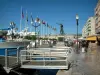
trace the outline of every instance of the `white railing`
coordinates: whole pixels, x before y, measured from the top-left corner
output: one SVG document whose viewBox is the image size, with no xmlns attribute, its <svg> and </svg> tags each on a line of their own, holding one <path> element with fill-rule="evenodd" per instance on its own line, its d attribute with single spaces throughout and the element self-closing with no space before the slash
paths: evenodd
<svg viewBox="0 0 100 75">
<path fill-rule="evenodd" d="M 13 66 L 20 63 L 19 60 L 19 55 L 20 57 L 19 52 L 20 51 L 19 47 L 16 49 L 5 49 L 5 63 L 4 67 L 8 68 L 9 66 L 11 68 Z"/>
<path fill-rule="evenodd" d="M 21 61 L 21 64 L 22 68 L 28 68 L 43 69 L 67 69 L 68 67 L 69 62 L 68 59 L 69 53 L 69 49 L 70 51 L 73 50 L 69 47 L 65 47 L 67 48 L 39 48 L 27 50 L 21 50 L 21 54 L 20 52 L 21 58 L 20 57 Z"/>
</svg>

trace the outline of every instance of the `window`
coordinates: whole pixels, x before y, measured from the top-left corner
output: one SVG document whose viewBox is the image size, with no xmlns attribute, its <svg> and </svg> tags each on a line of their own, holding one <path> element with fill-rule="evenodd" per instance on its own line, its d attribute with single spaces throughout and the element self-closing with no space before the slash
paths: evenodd
<svg viewBox="0 0 100 75">
<path fill-rule="evenodd" d="M 88 31 L 91 31 L 91 29 L 88 29 Z"/>
<path fill-rule="evenodd" d="M 96 22 L 96 26 L 98 26 L 98 24 Z"/>
</svg>

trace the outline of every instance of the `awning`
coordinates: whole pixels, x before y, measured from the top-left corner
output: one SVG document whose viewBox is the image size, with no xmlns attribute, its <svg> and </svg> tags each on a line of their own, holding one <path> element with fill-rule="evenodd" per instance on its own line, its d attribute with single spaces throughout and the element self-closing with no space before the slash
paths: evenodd
<svg viewBox="0 0 100 75">
<path fill-rule="evenodd" d="M 96 41 L 96 39 L 97 41 L 96 36 L 89 36 L 91 37 L 87 37 L 86 40 L 91 41 Z"/>
</svg>

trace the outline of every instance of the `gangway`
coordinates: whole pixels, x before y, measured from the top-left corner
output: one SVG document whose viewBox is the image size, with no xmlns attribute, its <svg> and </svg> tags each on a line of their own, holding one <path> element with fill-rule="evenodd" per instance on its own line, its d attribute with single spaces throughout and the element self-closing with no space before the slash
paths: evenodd
<svg viewBox="0 0 100 75">
<path fill-rule="evenodd" d="M 25 50 L 21 50 L 21 54 L 20 52 L 21 58 L 20 56 L 21 63 L 21 67 L 24 68 L 40 69 L 68 69 L 69 67 L 70 61 L 69 60 L 73 53 L 73 51 L 71 47 L 66 47 L 64 48 L 40 48 Z"/>
</svg>

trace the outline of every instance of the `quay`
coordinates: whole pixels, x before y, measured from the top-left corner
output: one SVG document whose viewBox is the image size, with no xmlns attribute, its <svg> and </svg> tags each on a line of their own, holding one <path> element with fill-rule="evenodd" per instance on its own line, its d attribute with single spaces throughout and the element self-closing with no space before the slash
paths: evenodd
<svg viewBox="0 0 100 75">
<path fill-rule="evenodd" d="M 8 70 L 8 72 L 12 70 L 16 71 L 14 72 L 22 73 L 22 71 L 19 71 L 22 70 L 23 70 L 27 72 L 27 69 L 29 70 L 28 72 L 33 73 L 34 71 L 34 74 L 28 74 L 31 75 L 35 75 L 35 73 L 41 73 L 40 75 L 45 71 L 45 74 L 50 75 L 50 74 L 55 75 L 62 75 L 60 74 L 67 75 L 100 75 L 100 64 L 99 66 L 100 62 L 100 54 L 99 49 L 100 47 L 99 47 L 96 49 L 89 48 L 87 51 L 88 52 L 83 53 L 80 48 L 80 53 L 76 54 L 77 53 L 74 53 L 75 55 L 73 59 L 75 60 L 73 61 L 72 61 L 69 69 L 65 69 L 69 67 L 66 64 L 66 60 L 67 50 L 64 49 L 66 48 L 70 48 L 65 46 L 59 45 L 61 46 L 55 46 L 54 48 L 50 48 L 49 45 L 48 48 L 46 48 L 44 47 L 48 45 L 43 46 L 39 47 L 40 48 L 35 48 L 26 50 L 26 49 L 21 50 L 19 49 L 22 53 L 23 54 L 16 54 L 16 56 L 15 55 L 9 56 L 8 55 L 6 60 L 5 56 L 0 56 L 0 64 L 4 64 L 2 65 L 5 67 L 3 68 Z M 21 68 L 19 69 L 21 70 L 14 70 L 17 68 Z M 58 54 L 63 53 L 60 55 Z M 9 54 L 9 49 L 8 52 Z M 51 56 L 49 55 L 52 54 Z M 19 58 L 16 57 L 18 57 L 19 55 Z M 39 72 L 36 71 L 38 70 Z M 49 49 L 47 50 L 45 49 Z M 26 72 L 25 74 L 27 74 Z M 60 52 L 57 52 L 58 51 Z M 6 61 L 8 62 L 5 62 Z M 56 74 L 53 74 L 54 73 Z"/>
</svg>

